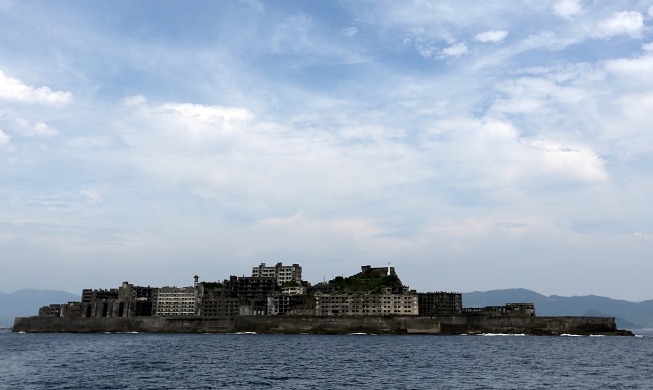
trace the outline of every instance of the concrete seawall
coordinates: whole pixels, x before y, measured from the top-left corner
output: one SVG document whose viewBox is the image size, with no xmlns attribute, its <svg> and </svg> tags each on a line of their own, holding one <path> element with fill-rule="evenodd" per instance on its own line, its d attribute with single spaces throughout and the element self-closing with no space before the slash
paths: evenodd
<svg viewBox="0 0 653 390">
<path fill-rule="evenodd" d="M 543 335 L 575 334 L 632 335 L 629 331 L 618 331 L 613 317 L 540 317 L 518 316 L 466 315 L 452 315 L 439 317 L 417 316 L 352 316 L 330 317 L 302 316 L 247 316 L 213 317 L 114 317 L 96 318 L 74 317 L 16 317 L 13 332 L 44 333 L 142 332 L 188 333 L 226 333 L 247 332 L 289 334 L 305 333 L 318 334 L 374 333 L 385 334 L 458 334 L 505 333 Z"/>
</svg>

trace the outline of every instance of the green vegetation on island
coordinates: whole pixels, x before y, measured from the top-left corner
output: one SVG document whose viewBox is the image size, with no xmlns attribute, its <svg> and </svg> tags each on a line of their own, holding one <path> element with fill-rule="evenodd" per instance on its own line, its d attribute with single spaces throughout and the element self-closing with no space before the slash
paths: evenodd
<svg viewBox="0 0 653 390">
<path fill-rule="evenodd" d="M 332 286 L 337 287 L 337 290 L 331 294 L 370 294 L 379 293 L 382 288 L 389 287 L 402 287 L 403 285 L 399 278 L 394 274 L 389 275 L 382 273 L 370 271 L 366 272 L 365 271 L 348 277 L 338 276 L 328 282 Z"/>
<path fill-rule="evenodd" d="M 222 283 L 214 282 L 201 282 L 201 283 L 204 287 L 204 289 L 208 290 L 221 289 L 223 288 L 223 284 Z"/>
</svg>

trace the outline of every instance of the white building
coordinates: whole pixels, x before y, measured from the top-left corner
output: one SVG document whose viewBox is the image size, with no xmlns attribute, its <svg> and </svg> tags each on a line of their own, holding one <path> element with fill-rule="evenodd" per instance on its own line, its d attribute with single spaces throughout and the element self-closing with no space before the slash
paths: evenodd
<svg viewBox="0 0 653 390">
<path fill-rule="evenodd" d="M 289 266 L 285 266 L 281 263 L 277 263 L 276 266 L 271 267 L 267 267 L 265 263 L 261 263 L 258 267 L 252 267 L 252 277 L 276 277 L 278 285 L 293 281 L 301 284 L 301 275 L 302 269 L 297 263 Z"/>
<path fill-rule="evenodd" d="M 163 287 L 158 289 L 154 298 L 154 315 L 161 316 L 193 316 L 197 314 L 198 298 L 197 288 L 193 287 L 183 287 L 179 288 L 175 287 Z"/>
<path fill-rule="evenodd" d="M 306 288 L 307 287 L 299 286 L 297 287 L 285 287 L 281 289 L 281 294 L 284 295 L 303 295 L 307 293 Z"/>
</svg>

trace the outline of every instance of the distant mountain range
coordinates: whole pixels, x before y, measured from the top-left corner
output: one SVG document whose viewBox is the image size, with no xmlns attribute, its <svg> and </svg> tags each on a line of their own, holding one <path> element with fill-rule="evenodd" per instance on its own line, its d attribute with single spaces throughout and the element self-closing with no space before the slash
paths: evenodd
<svg viewBox="0 0 653 390">
<path fill-rule="evenodd" d="M 0 327 L 12 327 L 14 322 L 14 317 L 32 316 L 37 315 L 40 307 L 55 303 L 65 303 L 71 301 L 81 301 L 81 296 L 62 291 L 50 290 L 45 290 L 25 289 L 9 294 L 0 291 Z"/>
<path fill-rule="evenodd" d="M 507 289 L 482 292 L 463 293 L 463 307 L 480 307 L 498 305 L 514 302 L 531 302 L 535 304 L 536 314 L 543 316 L 606 316 L 615 317 L 619 329 L 632 329 L 653 328 L 653 300 L 638 302 L 632 302 L 591 295 L 585 296 L 564 297 L 555 295 L 547 296 L 525 289 Z M 37 315 L 40 307 L 55 303 L 65 303 L 69 301 L 80 301 L 80 296 L 62 291 L 25 289 L 9 294 L 0 292 L 0 327 L 12 327 L 15 317 Z"/>
<path fill-rule="evenodd" d="M 653 328 L 653 300 L 638 302 L 633 302 L 592 295 L 567 297 L 553 295 L 548 297 L 527 289 L 505 289 L 480 292 L 463 293 L 463 307 L 480 307 L 498 305 L 515 302 L 533 302 L 536 309 L 536 315 L 543 316 L 607 316 L 614 317 L 619 329 L 631 329 Z"/>
</svg>

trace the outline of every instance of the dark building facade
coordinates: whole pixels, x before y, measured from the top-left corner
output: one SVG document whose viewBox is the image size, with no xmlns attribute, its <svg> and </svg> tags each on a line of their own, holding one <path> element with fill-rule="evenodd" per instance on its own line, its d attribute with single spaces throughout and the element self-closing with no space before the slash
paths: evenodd
<svg viewBox="0 0 653 390">
<path fill-rule="evenodd" d="M 224 288 L 206 288 L 201 282 L 199 286 L 201 300 L 199 314 L 201 316 L 233 316 L 238 315 L 241 301 L 234 293 Z"/>
<path fill-rule="evenodd" d="M 268 298 L 268 315 L 278 315 L 295 314 L 310 315 L 314 314 L 314 308 L 315 306 L 313 297 L 307 294 L 297 294 L 293 295 L 287 294 L 280 294 Z"/>
<path fill-rule="evenodd" d="M 275 295 L 277 285 L 277 281 L 275 277 L 243 277 L 231 276 L 229 280 L 224 282 L 227 289 L 240 299 L 239 315 L 266 315 L 268 307 L 268 297 Z"/>
<path fill-rule="evenodd" d="M 462 311 L 463 314 L 471 315 L 476 314 L 491 314 L 501 316 L 499 315 L 522 316 L 535 316 L 535 308 L 533 303 L 508 303 L 503 306 L 488 306 L 480 308 L 464 308 Z"/>
<path fill-rule="evenodd" d="M 462 314 L 462 293 L 440 292 L 428 292 L 426 293 L 417 293 L 418 297 L 419 315 L 426 316 L 436 316 Z"/>
</svg>

